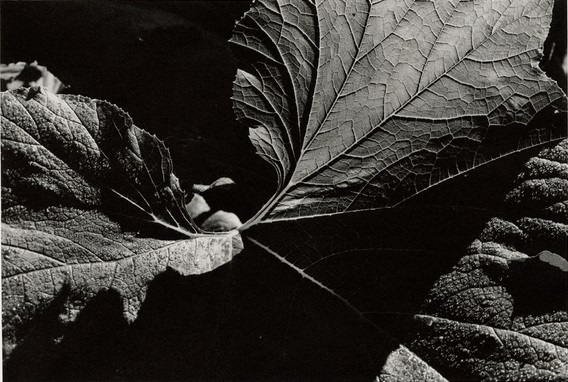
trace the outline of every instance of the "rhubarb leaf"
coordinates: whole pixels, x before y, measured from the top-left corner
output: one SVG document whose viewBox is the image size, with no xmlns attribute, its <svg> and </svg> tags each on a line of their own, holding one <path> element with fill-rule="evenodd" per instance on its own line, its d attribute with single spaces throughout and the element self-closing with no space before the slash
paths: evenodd
<svg viewBox="0 0 568 382">
<path fill-rule="evenodd" d="M 2 210 L 2 289 L 4 350 L 8 355 L 13 348 L 25 340 L 30 324 L 46 308 L 62 294 L 65 298 L 65 311 L 61 311 L 61 320 L 66 323 L 72 322 L 76 316 L 91 299 L 102 291 L 115 290 L 122 296 L 124 317 L 129 321 L 134 320 L 145 298 L 148 285 L 157 275 L 171 268 L 184 275 L 205 273 L 227 262 L 242 248 L 239 235 L 205 236 L 182 240 L 161 240 L 123 231 L 118 223 L 97 210 L 81 210 L 70 207 L 49 207 L 39 210 L 18 206 Z"/>
<path fill-rule="evenodd" d="M 248 128 L 255 150 L 275 168 L 279 188 L 261 210 L 243 226 L 245 240 L 260 251 L 276 258 L 341 301 L 393 343 L 403 341 L 413 323 L 413 317 L 438 275 L 446 273 L 457 250 L 462 252 L 474 236 L 463 242 L 471 209 L 407 206 L 400 204 L 437 184 L 503 156 L 564 138 L 566 95 L 538 66 L 545 37 L 548 33 L 553 5 L 552 0 L 480 1 L 346 1 L 258 0 L 238 23 L 231 41 L 240 64 L 234 84 L 233 101 L 236 115 Z M 538 112 L 555 115 L 545 123 L 529 123 Z M 379 378 L 391 376 L 388 363 Z M 431 342 L 419 350 L 437 351 Z M 406 361 L 394 353 L 392 363 Z M 561 355 L 550 363 L 551 368 L 563 359 Z M 441 213 L 429 214 L 428 207 Z M 543 257 L 556 264 L 556 258 Z M 419 359 L 422 353 L 408 357 Z"/>
<path fill-rule="evenodd" d="M 3 206 L 7 207 L 15 203 L 31 204 L 37 206 L 56 205 L 60 203 L 81 208 L 97 207 L 118 215 L 155 225 L 187 237 L 199 232 L 186 210 L 184 194 L 172 170 L 172 163 L 168 150 L 160 140 L 135 126 L 129 116 L 117 107 L 106 102 L 73 95 L 57 96 L 40 87 L 2 93 L 2 151 L 3 159 L 2 186 L 10 192 L 3 193 Z"/>
<path fill-rule="evenodd" d="M 67 312 L 62 312 L 62 321 L 71 321 L 90 299 L 100 292 L 111 289 L 119 292 L 123 299 L 123 311 L 128 320 L 133 320 L 144 300 L 148 283 L 157 275 L 170 267 L 185 275 L 207 272 L 227 262 L 242 248 L 239 235 L 235 232 L 214 236 L 200 233 L 185 208 L 184 194 L 173 172 L 169 152 L 161 141 L 133 125 L 129 115 L 109 103 L 76 96 L 56 96 L 45 89 L 37 87 L 2 93 L 1 113 L 2 173 L 2 285 L 4 350 L 6 354 L 25 339 L 30 323 L 59 296 L 65 297 Z"/>
<path fill-rule="evenodd" d="M 512 218 L 521 210 L 524 215 L 511 221 L 500 218 L 491 219 L 479 239 L 472 244 L 468 252 L 450 272 L 439 278 L 432 288 L 417 319 L 420 325 L 410 347 L 435 367 L 456 378 L 489 381 L 536 380 L 540 381 L 565 380 L 568 376 L 568 309 L 566 289 L 568 262 L 565 258 L 568 233 L 566 206 L 568 202 L 568 141 L 564 140 L 554 148 L 544 150 L 537 156 L 528 161 L 518 178 L 517 185 L 505 198 Z"/>
<path fill-rule="evenodd" d="M 280 188 L 249 225 L 262 221 L 373 209 L 395 205 L 443 180 L 510 153 L 562 136 L 565 131 L 550 131 L 545 128 L 530 130 L 523 126 L 539 111 L 553 103 L 565 108 L 565 96 L 561 89 L 538 68 L 542 45 L 549 29 L 553 2 L 549 0 L 484 1 L 354 1 L 262 0 L 256 2 L 237 25 L 231 41 L 241 62 L 234 84 L 234 108 L 238 118 L 250 126 L 250 137 L 258 153 L 276 168 Z"/>
</svg>

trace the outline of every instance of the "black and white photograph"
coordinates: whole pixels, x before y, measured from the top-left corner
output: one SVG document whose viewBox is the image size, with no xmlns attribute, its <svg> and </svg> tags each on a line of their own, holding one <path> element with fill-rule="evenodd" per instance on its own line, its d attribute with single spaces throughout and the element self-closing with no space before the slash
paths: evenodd
<svg viewBox="0 0 568 382">
<path fill-rule="evenodd" d="M 79 381 L 126 382 L 150 381 L 289 382 L 568 382 L 568 195 L 567 0 L 331 0 L 141 1 L 107 0 L 48 1 L 0 0 L 0 61 L 2 382 Z"/>
</svg>

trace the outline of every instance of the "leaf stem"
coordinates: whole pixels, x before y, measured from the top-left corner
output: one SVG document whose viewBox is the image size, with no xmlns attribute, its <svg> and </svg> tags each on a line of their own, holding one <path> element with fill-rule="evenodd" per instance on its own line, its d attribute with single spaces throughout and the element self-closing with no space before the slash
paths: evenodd
<svg viewBox="0 0 568 382">
<path fill-rule="evenodd" d="M 401 342 L 399 341 L 365 316 L 366 315 L 353 305 L 345 298 L 330 288 L 320 282 L 308 274 L 302 269 L 287 260 L 274 251 L 247 235 L 246 239 L 258 247 L 272 255 L 282 262 L 296 271 L 304 278 L 308 280 L 337 298 L 355 313 L 363 321 L 370 325 L 377 330 L 379 334 L 398 344 Z"/>
</svg>

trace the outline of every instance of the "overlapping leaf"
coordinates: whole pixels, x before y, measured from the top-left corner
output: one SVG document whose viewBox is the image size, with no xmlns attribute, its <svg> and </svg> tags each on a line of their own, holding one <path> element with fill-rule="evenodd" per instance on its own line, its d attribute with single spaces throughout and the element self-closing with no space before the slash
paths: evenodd
<svg viewBox="0 0 568 382">
<path fill-rule="evenodd" d="M 184 195 L 173 173 L 169 153 L 161 141 L 133 125 L 129 116 L 116 107 L 105 102 L 74 96 L 56 96 L 41 88 L 31 88 L 2 93 L 2 262 L 3 330 L 5 353 L 9 352 L 26 334 L 16 330 L 38 315 L 41 310 L 67 291 L 68 318 L 72 318 L 93 296 L 103 290 L 114 289 L 123 296 L 125 317 L 130 320 L 134 319 L 145 296 L 147 285 L 156 275 L 171 267 L 183 274 L 205 273 L 229 261 L 241 248 L 239 236 L 234 233 L 217 236 L 209 236 L 199 233 L 185 209 Z"/>
<path fill-rule="evenodd" d="M 441 277 L 432 288 L 418 319 L 421 324 L 411 347 L 435 366 L 458 378 L 489 381 L 515 381 L 519 380 L 558 381 L 568 379 L 568 311 L 566 289 L 568 262 L 555 251 L 566 257 L 566 241 L 568 234 L 566 207 L 568 195 L 568 141 L 564 141 L 553 149 L 548 149 L 529 161 L 520 175 L 517 187 L 506 196 L 514 212 L 520 206 L 525 215 L 512 222 L 495 218 L 490 221 L 478 240 L 473 243 L 468 254 L 447 274 Z"/>
<path fill-rule="evenodd" d="M 380 213 L 376 211 L 261 224 L 251 228 L 245 235 L 253 240 L 249 246 L 259 246 L 351 307 L 363 319 L 376 325 L 386 338 L 392 336 L 403 342 L 414 325 L 412 317 L 426 301 L 418 317 L 418 334 L 409 340 L 409 351 L 399 348 L 388 360 L 378 380 L 418 380 L 437 377 L 433 369 L 450 380 L 478 380 L 517 381 L 527 376 L 536 380 L 563 380 L 566 375 L 566 322 L 567 317 L 565 285 L 568 265 L 558 254 L 565 256 L 567 235 L 565 210 L 568 191 L 567 140 L 528 161 L 516 187 L 506 196 L 511 222 L 485 215 L 489 221 L 487 227 L 470 248 L 467 255 L 452 269 L 456 253 L 463 253 L 469 242 L 463 242 L 472 226 L 468 219 L 480 220 L 470 215 L 477 211 L 457 208 L 400 207 Z M 436 282 L 438 274 L 445 274 Z"/>
<path fill-rule="evenodd" d="M 135 126 L 128 115 L 113 105 L 79 96 L 56 96 L 41 88 L 30 88 L 4 93 L 2 97 L 2 126 L 3 186 L 8 192 L 3 195 L 4 207 L 17 203 L 30 204 L 41 206 L 61 203 L 82 208 L 98 207 L 117 214 L 126 215 L 189 236 L 199 232 L 185 209 L 184 195 L 173 172 L 169 152 L 161 141 Z"/>
<path fill-rule="evenodd" d="M 242 62 L 234 84 L 234 104 L 237 116 L 251 126 L 250 135 L 258 153 L 271 163 L 278 173 L 279 190 L 254 221 L 309 216 L 392 206 L 445 179 L 508 153 L 549 140 L 564 133 L 539 130 L 529 131 L 523 127 L 539 110 L 556 101 L 564 103 L 564 93 L 538 67 L 540 49 L 549 27 L 552 10 L 551 0 L 453 1 L 354 1 L 258 0 L 237 25 L 232 41 Z"/>
<path fill-rule="evenodd" d="M 94 210 L 81 210 L 69 207 L 49 207 L 39 210 L 17 206 L 2 210 L 2 273 L 3 335 L 5 352 L 9 354 L 12 348 L 25 339 L 26 331 L 17 331 L 23 324 L 27 324 L 39 315 L 41 311 L 62 294 L 68 293 L 66 304 L 67 313 L 62 312 L 63 322 L 71 321 L 90 299 L 102 291 L 111 289 L 117 291 L 123 299 L 123 311 L 129 322 L 136 318 L 139 309 L 145 298 L 148 285 L 156 276 L 170 267 L 184 275 L 205 273 L 227 262 L 242 248 L 238 236 L 207 236 L 183 240 L 162 240 L 146 237 L 137 237 L 135 233 L 125 233 L 117 223 L 101 212 Z"/>
<path fill-rule="evenodd" d="M 434 369 L 410 351 L 406 347 L 402 345 L 390 354 L 386 361 L 384 366 L 375 382 L 447 382 L 447 380 L 443 377 Z"/>
<path fill-rule="evenodd" d="M 397 2 L 393 1 L 298 1 L 259 0 L 236 26 L 232 41 L 241 63 L 234 85 L 234 107 L 238 117 L 250 127 L 250 137 L 259 154 L 275 167 L 279 184 L 276 194 L 253 219 L 244 225 L 252 244 L 277 258 L 341 300 L 366 320 L 402 339 L 403 331 L 435 271 L 448 266 L 453 238 L 451 229 L 459 230 L 464 216 L 452 216 L 453 221 L 432 221 L 430 235 L 426 226 L 414 231 L 414 222 L 420 220 L 420 210 L 400 210 L 392 214 L 408 214 L 405 227 L 389 226 L 389 212 L 378 215 L 371 210 L 397 205 L 431 186 L 496 158 L 565 136 L 564 123 L 528 124 L 531 119 L 548 105 L 565 111 L 567 99 L 561 89 L 538 68 L 542 45 L 547 34 L 552 11 L 552 0 Z M 387 370 L 380 378 L 398 378 Z M 422 369 L 431 377 L 438 378 L 426 368 Z"/>
</svg>

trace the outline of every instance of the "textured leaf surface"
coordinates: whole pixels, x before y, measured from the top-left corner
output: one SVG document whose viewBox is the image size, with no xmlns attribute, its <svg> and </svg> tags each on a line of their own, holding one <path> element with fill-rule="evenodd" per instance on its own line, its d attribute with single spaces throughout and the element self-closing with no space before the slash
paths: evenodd
<svg viewBox="0 0 568 382">
<path fill-rule="evenodd" d="M 102 213 L 93 210 L 87 211 L 64 207 L 49 207 L 36 212 L 19 206 L 3 210 L 2 235 L 2 249 L 3 333 L 5 350 L 9 352 L 12 348 L 25 338 L 15 330 L 35 317 L 61 294 L 69 293 L 66 304 L 69 311 L 62 321 L 71 321 L 89 300 L 100 292 L 112 289 L 120 293 L 123 303 L 125 317 L 130 321 L 136 318 L 139 309 L 144 300 L 149 282 L 170 267 L 184 275 L 205 273 L 227 262 L 243 247 L 238 236 L 207 236 L 184 240 L 161 240 L 139 237 L 122 231 L 121 227 Z"/>
<path fill-rule="evenodd" d="M 417 320 L 422 324 L 411 347 L 435 366 L 464 379 L 495 381 L 516 381 L 520 380 L 559 381 L 568 379 L 568 311 L 566 290 L 567 262 L 565 258 L 568 230 L 564 208 L 567 202 L 568 186 L 564 181 L 568 175 L 568 141 L 564 140 L 560 145 L 543 151 L 539 156 L 531 159 L 519 176 L 517 187 L 506 196 L 512 211 L 521 209 L 527 215 L 512 222 L 495 218 L 490 221 L 478 240 L 473 243 L 468 254 L 447 274 L 441 277 L 433 287 Z"/>
<path fill-rule="evenodd" d="M 17 203 L 32 204 L 41 206 L 61 203 L 82 208 L 98 207 L 115 213 L 161 226 L 189 237 L 198 231 L 185 209 L 184 195 L 172 170 L 172 163 L 167 149 L 161 141 L 135 126 L 128 115 L 113 105 L 79 96 L 56 96 L 40 87 L 3 93 L 2 100 L 2 157 L 3 161 L 2 186 L 7 191 L 3 196 L 3 205 L 7 207 Z"/>
<path fill-rule="evenodd" d="M 407 206 L 393 209 L 260 224 L 249 229 L 244 236 L 252 241 L 244 247 L 256 246 L 279 259 L 309 280 L 331 293 L 357 313 L 362 320 L 372 323 L 384 336 L 405 343 L 415 315 L 427 299 L 427 309 L 422 311 L 419 321 L 420 334 L 409 349 L 449 380 L 477 380 L 492 375 L 502 381 L 517 381 L 524 375 L 561 380 L 565 364 L 566 302 L 565 284 L 567 263 L 557 255 L 566 253 L 566 215 L 559 211 L 553 216 L 550 211 L 565 205 L 565 194 L 556 192 L 554 187 L 533 189 L 533 193 L 523 192 L 523 199 L 518 198 L 519 190 L 527 190 L 527 184 L 543 182 L 553 185 L 566 176 L 566 158 L 562 151 L 565 141 L 561 145 L 544 151 L 542 155 L 531 159 L 519 177 L 519 185 L 506 196 L 513 222 L 491 217 L 492 210 L 484 211 L 473 209 Z M 475 236 L 468 234 L 478 221 L 489 221 L 488 227 L 452 272 L 457 253 L 463 253 Z M 381 378 L 397 378 L 389 371 L 401 355 L 393 354 L 385 366 Z M 541 209 L 532 209 L 516 204 L 521 200 L 542 201 Z M 422 378 L 409 367 L 399 370 L 406 377 Z M 495 339 L 502 337 L 503 346 Z M 439 274 L 448 274 L 437 281 Z"/>
<path fill-rule="evenodd" d="M 401 346 L 390 354 L 379 376 L 377 377 L 376 382 L 446 382 L 448 381 L 435 370 L 405 347 Z"/>
<path fill-rule="evenodd" d="M 72 320 L 91 298 L 101 291 L 113 289 L 122 295 L 126 319 L 133 320 L 145 297 L 147 285 L 155 276 L 170 267 L 185 275 L 207 272 L 229 261 L 242 247 L 239 236 L 235 233 L 217 236 L 199 234 L 185 209 L 183 193 L 173 173 L 169 153 L 161 141 L 133 125 L 128 115 L 108 103 L 75 96 L 56 96 L 39 87 L 2 93 L 2 279 L 4 348 L 7 353 L 25 337 L 25 331 L 17 330 L 35 317 L 59 296 L 65 296 L 69 312 L 63 321 Z"/>
<path fill-rule="evenodd" d="M 429 213 L 420 208 L 397 208 L 397 212 L 370 211 L 396 205 L 441 181 L 508 154 L 563 137 L 566 133 L 563 123 L 530 124 L 531 118 L 549 105 L 565 110 L 566 98 L 562 90 L 537 67 L 550 21 L 553 1 L 377 1 L 296 1 L 258 0 L 238 24 L 231 40 L 241 63 L 234 85 L 234 106 L 237 116 L 250 127 L 250 137 L 259 154 L 277 170 L 278 190 L 257 215 L 243 226 L 251 244 L 275 257 L 352 308 L 360 318 L 373 324 L 386 337 L 404 338 L 406 328 L 438 274 L 447 273 L 456 250 L 462 252 L 474 236 L 463 242 L 463 229 L 470 230 L 466 209 L 442 212 L 424 226 Z M 551 200 L 562 193 L 562 180 L 546 186 Z M 524 220 L 526 234 L 539 231 L 540 220 Z M 547 365 L 534 367 L 552 368 L 564 358 L 560 356 Z M 420 380 L 422 371 L 419 367 L 407 373 Z M 516 360 L 514 353 L 504 355 L 501 361 Z M 559 233 L 557 225 L 546 225 L 549 232 Z M 381 378 L 391 378 L 388 363 Z M 538 181 L 524 187 L 538 189 Z M 423 349 L 437 349 L 428 343 Z M 503 375 L 517 377 L 508 371 Z"/>
<path fill-rule="evenodd" d="M 243 62 L 234 83 L 234 104 L 237 115 L 251 126 L 250 135 L 258 153 L 273 165 L 278 174 L 279 190 L 258 216 L 270 220 L 368 209 L 394 205 L 443 180 L 510 152 L 544 142 L 564 133 L 539 130 L 528 131 L 524 126 L 539 110 L 556 101 L 564 100 L 563 91 L 538 68 L 540 48 L 547 33 L 552 11 L 552 0 L 480 1 L 352 1 L 258 0 L 238 24 L 231 40 Z M 493 146 L 492 141 L 505 135 L 506 139 Z"/>
</svg>

